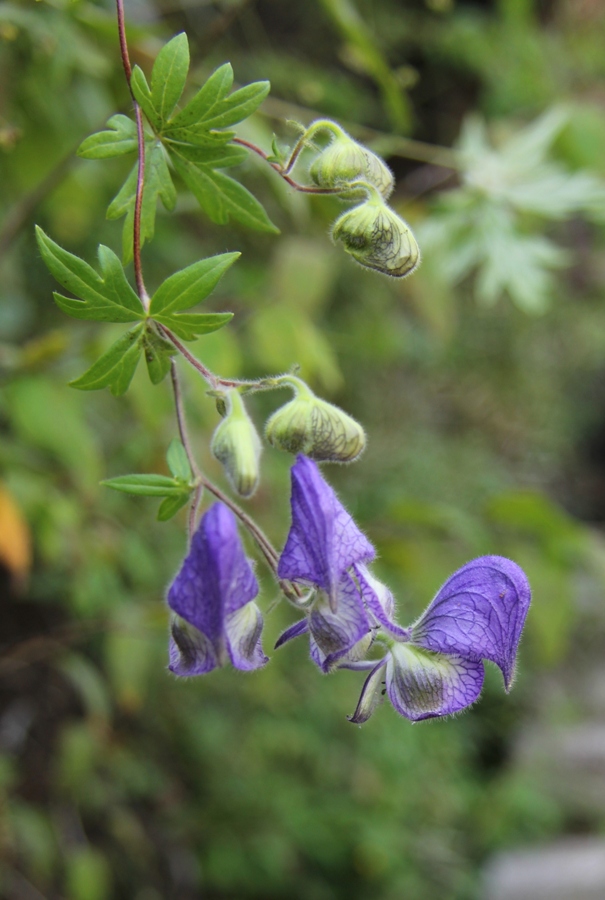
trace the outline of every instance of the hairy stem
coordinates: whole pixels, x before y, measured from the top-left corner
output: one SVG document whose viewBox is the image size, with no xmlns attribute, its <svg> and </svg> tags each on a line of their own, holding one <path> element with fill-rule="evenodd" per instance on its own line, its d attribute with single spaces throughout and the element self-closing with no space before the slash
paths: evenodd
<svg viewBox="0 0 605 900">
<path fill-rule="evenodd" d="M 236 137 L 232 139 L 232 143 L 238 144 L 245 147 L 258 155 L 268 163 L 291 187 L 300 192 L 315 194 L 330 195 L 336 195 L 342 193 L 342 188 L 324 188 L 302 185 L 294 180 L 288 173 L 288 169 L 283 167 L 278 163 L 269 161 L 269 154 L 256 145 L 246 140 Z"/>
<path fill-rule="evenodd" d="M 133 262 L 138 295 L 145 309 L 149 309 L 149 297 L 145 287 L 142 270 L 141 255 L 141 221 L 142 207 L 145 179 L 145 141 L 142 112 L 132 92 L 131 81 L 132 72 L 126 36 L 123 0 L 116 0 L 118 27 L 121 56 L 126 78 L 132 97 L 137 127 L 138 166 L 133 229 Z"/>
</svg>

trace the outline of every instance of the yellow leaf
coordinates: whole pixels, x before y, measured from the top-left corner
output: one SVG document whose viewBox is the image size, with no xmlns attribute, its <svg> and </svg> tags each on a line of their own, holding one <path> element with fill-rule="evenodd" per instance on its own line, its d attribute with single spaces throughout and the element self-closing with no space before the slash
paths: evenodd
<svg viewBox="0 0 605 900">
<path fill-rule="evenodd" d="M 14 499 L 5 487 L 0 484 L 0 561 L 10 572 L 15 588 L 20 589 L 24 587 L 31 564 L 31 544 L 29 528 L 21 512 Z"/>
</svg>

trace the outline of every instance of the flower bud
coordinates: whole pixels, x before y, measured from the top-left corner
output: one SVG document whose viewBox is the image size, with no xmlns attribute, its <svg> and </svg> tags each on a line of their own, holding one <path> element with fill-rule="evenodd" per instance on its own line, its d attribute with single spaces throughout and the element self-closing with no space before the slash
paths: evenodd
<svg viewBox="0 0 605 900">
<path fill-rule="evenodd" d="M 247 413 L 241 396 L 237 390 L 231 390 L 225 396 L 227 414 L 214 432 L 211 443 L 211 452 L 223 464 L 228 478 L 233 488 L 240 496 L 247 497 L 251 496 L 257 488 L 259 480 L 259 462 L 261 450 L 261 441 L 255 428 Z"/>
<path fill-rule="evenodd" d="M 334 405 L 320 399 L 314 395 L 304 382 L 293 376 L 284 376 L 283 381 L 295 389 L 296 395 L 291 401 L 276 411 L 266 423 L 266 438 L 273 446 L 294 454 L 302 453 L 309 458 L 317 461 L 350 462 L 356 459 L 365 447 L 365 434 L 361 426 L 351 417 Z"/>
<path fill-rule="evenodd" d="M 362 265 L 393 277 L 402 277 L 411 273 L 420 262 L 420 251 L 412 232 L 403 220 L 375 194 L 359 205 L 341 215 L 334 224 L 332 231 L 332 240 L 342 242 L 347 253 Z"/>
<path fill-rule="evenodd" d="M 335 135 L 331 143 L 319 154 L 310 167 L 309 174 L 317 186 L 324 188 L 337 188 L 358 180 L 369 183 L 377 189 L 385 200 L 389 197 L 394 187 L 394 178 L 389 168 L 379 156 L 351 138 L 342 131 L 340 135 Z M 360 192 L 353 189 L 342 196 L 352 197 L 360 196 Z"/>
</svg>

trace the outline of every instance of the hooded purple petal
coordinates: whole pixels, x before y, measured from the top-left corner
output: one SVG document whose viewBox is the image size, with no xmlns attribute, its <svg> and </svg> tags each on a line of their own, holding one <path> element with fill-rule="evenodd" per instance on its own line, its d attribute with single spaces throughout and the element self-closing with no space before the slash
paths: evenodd
<svg viewBox="0 0 605 900">
<path fill-rule="evenodd" d="M 460 711 L 475 702 L 481 693 L 484 677 L 484 668 L 482 662 L 475 662 L 458 656 L 432 653 L 407 643 L 397 643 L 391 648 L 386 667 L 386 689 L 390 700 L 397 712 L 413 721 L 448 715 Z"/>
<path fill-rule="evenodd" d="M 250 612 L 242 610 L 258 594 L 258 584 L 243 549 L 232 512 L 221 503 L 216 503 L 204 515 L 192 540 L 190 551 L 168 592 L 168 603 L 172 610 L 202 635 L 197 636 L 193 630 L 178 627 L 171 644 L 171 668 L 178 674 L 200 674 L 226 662 L 228 653 L 235 667 L 244 669 L 255 668 L 265 661 L 258 640 L 262 619 L 258 610 Z"/>
<path fill-rule="evenodd" d="M 316 464 L 300 454 L 292 470 L 292 523 L 285 547 L 279 562 L 278 573 L 280 578 L 306 582 L 321 588 L 328 594 L 332 608 L 336 610 L 336 593 L 342 574 L 355 563 L 372 559 L 375 554 L 373 547 L 359 529 L 342 505 L 331 488 L 322 477 Z"/>
<path fill-rule="evenodd" d="M 458 655 L 472 661 L 491 660 L 502 669 L 507 691 L 511 687 L 517 650 L 522 630 L 530 604 L 531 594 L 528 580 L 520 567 L 510 560 L 497 556 L 485 556 L 470 562 L 457 571 L 443 586 L 425 612 L 412 628 L 412 642 L 429 650 Z"/>
<path fill-rule="evenodd" d="M 309 630 L 323 657 L 321 664 L 322 669 L 327 672 L 341 659 L 345 657 L 350 658 L 350 653 L 355 650 L 355 658 L 360 659 L 359 654 L 364 655 L 372 642 L 371 624 L 365 609 L 358 587 L 349 574 L 345 573 L 342 578 L 337 591 L 337 613 L 333 612 L 327 601 L 321 597 L 314 605 L 309 617 Z"/>
</svg>

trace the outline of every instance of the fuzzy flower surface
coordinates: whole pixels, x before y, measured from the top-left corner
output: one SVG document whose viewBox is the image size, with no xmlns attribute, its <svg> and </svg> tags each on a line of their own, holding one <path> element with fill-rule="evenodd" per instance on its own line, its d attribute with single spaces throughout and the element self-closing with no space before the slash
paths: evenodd
<svg viewBox="0 0 605 900">
<path fill-rule="evenodd" d="M 262 650 L 260 639 L 263 622 L 261 612 L 253 601 L 260 589 L 250 563 L 244 552 L 233 513 L 223 503 L 215 503 L 204 515 L 193 537 L 190 550 L 168 591 L 168 605 L 176 615 L 172 624 L 169 651 L 169 668 L 175 675 L 184 676 L 204 674 L 229 662 L 236 668 L 246 671 L 261 667 L 268 661 Z"/>
<path fill-rule="evenodd" d="M 495 663 L 502 671 L 507 692 L 512 684 L 517 650 L 532 595 L 524 571 L 512 561 L 500 556 L 485 556 L 469 562 L 448 579 L 421 617 L 410 628 L 402 628 L 394 619 L 394 599 L 389 589 L 374 577 L 366 565 L 374 556 L 374 551 L 312 462 L 300 456 L 292 471 L 292 525 L 279 565 L 279 576 L 318 588 L 314 599 L 306 611 L 306 618 L 284 631 L 276 646 L 309 632 L 312 659 L 325 673 L 337 668 L 370 670 L 351 721 L 360 724 L 369 718 L 386 693 L 396 711 L 412 721 L 453 714 L 473 704 L 481 694 L 484 678 L 484 659 Z M 385 651 L 381 659 L 367 659 L 367 654 L 374 643 Z"/>
</svg>

